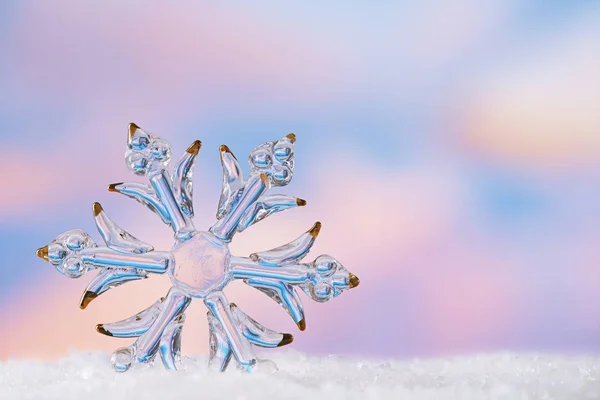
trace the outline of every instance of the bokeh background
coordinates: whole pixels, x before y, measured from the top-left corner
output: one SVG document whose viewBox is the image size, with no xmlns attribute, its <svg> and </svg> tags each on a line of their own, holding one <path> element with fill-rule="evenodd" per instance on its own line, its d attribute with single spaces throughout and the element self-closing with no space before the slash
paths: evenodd
<svg viewBox="0 0 600 400">
<path fill-rule="evenodd" d="M 76 348 L 112 350 L 129 342 L 96 334 L 95 323 L 117 321 L 146 307 L 168 291 L 168 277 L 157 276 L 117 288 L 96 299 L 84 312 L 78 309 L 79 298 L 91 276 L 69 281 L 35 256 L 35 250 L 70 228 L 84 228 L 98 239 L 90 206 L 97 200 L 122 227 L 161 250 L 169 250 L 173 234 L 154 215 L 130 199 L 107 191 L 107 183 L 139 180 L 126 169 L 123 157 L 129 121 L 170 140 L 176 159 L 195 138 L 204 141 L 195 172 L 196 227 L 208 227 L 213 222 L 221 186 L 218 146 L 225 142 L 242 161 L 255 145 L 294 132 L 297 136 L 295 178 L 284 192 L 307 199 L 309 205 L 273 216 L 236 237 L 232 249 L 240 256 L 289 242 L 319 219 L 324 227 L 311 255 L 332 253 L 362 280 L 359 288 L 321 305 L 304 298 L 308 329 L 301 335 L 286 313 L 264 295 L 236 282 L 226 290 L 230 299 L 268 327 L 296 334 L 293 349 L 314 354 L 333 353 L 365 357 L 426 357 L 501 350 L 573 352 L 600 352 L 600 3 L 596 1 L 460 1 L 323 2 L 158 2 L 0 1 L 0 193 L 0 358 L 57 358 Z M 188 355 L 208 352 L 204 307 L 198 300 L 189 309 L 182 350 Z"/>
</svg>

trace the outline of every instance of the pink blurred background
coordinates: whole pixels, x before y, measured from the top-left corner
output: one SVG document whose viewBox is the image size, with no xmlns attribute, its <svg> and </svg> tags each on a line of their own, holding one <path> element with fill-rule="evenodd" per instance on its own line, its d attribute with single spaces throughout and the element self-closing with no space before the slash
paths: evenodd
<svg viewBox="0 0 600 400">
<path fill-rule="evenodd" d="M 112 350 L 128 342 L 95 334 L 94 324 L 126 318 L 164 295 L 170 285 L 166 275 L 128 284 L 106 293 L 81 312 L 77 303 L 91 276 L 69 281 L 35 256 L 35 250 L 69 228 L 84 228 L 97 239 L 90 204 L 98 200 L 120 226 L 163 251 L 171 248 L 171 231 L 139 204 L 106 190 L 107 183 L 136 180 L 123 163 L 127 124 L 131 121 L 171 141 L 176 159 L 195 138 L 204 141 L 195 172 L 196 227 L 208 227 L 213 222 L 221 184 L 218 146 L 225 142 L 242 161 L 255 145 L 294 132 L 297 136 L 295 178 L 284 192 L 307 199 L 309 206 L 274 215 L 235 238 L 233 252 L 242 256 L 288 242 L 320 219 L 324 225 L 312 254 L 331 253 L 362 280 L 359 288 L 321 305 L 304 298 L 308 329 L 301 334 L 284 311 L 264 295 L 236 282 L 225 293 L 251 316 L 272 328 L 296 334 L 292 349 L 317 354 L 335 353 L 368 357 L 425 357 L 498 350 L 600 352 L 600 3 L 596 1 L 453 1 L 349 3 L 263 2 L 244 3 L 178 2 L 131 1 L 105 4 L 73 1 L 0 2 L 0 123 L 2 187 L 0 199 L 0 338 L 0 358 L 56 358 L 75 348 Z M 198 300 L 188 309 L 183 348 L 185 354 L 207 353 L 208 347 L 204 307 Z"/>
</svg>

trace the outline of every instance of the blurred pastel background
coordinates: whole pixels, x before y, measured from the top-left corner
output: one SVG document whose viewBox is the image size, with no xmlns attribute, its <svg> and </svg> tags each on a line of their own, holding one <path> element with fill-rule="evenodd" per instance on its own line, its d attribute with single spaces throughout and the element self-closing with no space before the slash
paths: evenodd
<svg viewBox="0 0 600 400">
<path fill-rule="evenodd" d="M 73 281 L 63 277 L 35 256 L 35 250 L 69 228 L 84 228 L 98 240 L 90 205 L 99 200 L 111 217 L 132 234 L 162 250 L 169 250 L 173 234 L 153 214 L 128 198 L 106 191 L 108 183 L 137 180 L 124 165 L 127 124 L 131 121 L 171 141 L 176 159 L 195 138 L 203 141 L 195 175 L 196 227 L 207 227 L 213 223 L 222 180 L 218 149 L 225 142 L 242 161 L 255 145 L 294 132 L 297 136 L 295 177 L 284 192 L 307 199 L 309 205 L 273 216 L 236 237 L 232 250 L 240 256 L 288 242 L 320 219 L 324 225 L 312 254 L 332 253 L 362 280 L 360 287 L 326 304 L 315 304 L 303 295 L 308 329 L 302 334 L 281 307 L 239 282 L 226 289 L 229 298 L 266 326 L 296 335 L 292 349 L 315 354 L 337 354 L 368 357 L 425 357 L 504 350 L 600 353 L 600 1 L 458 1 L 332 2 L 157 2 L 4 1 L 0 3 L 0 140 L 2 144 L 0 204 L 0 358 L 58 358 L 73 349 L 113 349 L 129 342 L 98 335 L 94 324 L 119 320 L 149 306 L 171 286 L 166 275 L 131 283 L 104 294 L 82 312 L 77 305 L 91 275 Z M 198 300 L 189 309 L 182 350 L 188 355 L 208 352 L 204 307 Z"/>
</svg>

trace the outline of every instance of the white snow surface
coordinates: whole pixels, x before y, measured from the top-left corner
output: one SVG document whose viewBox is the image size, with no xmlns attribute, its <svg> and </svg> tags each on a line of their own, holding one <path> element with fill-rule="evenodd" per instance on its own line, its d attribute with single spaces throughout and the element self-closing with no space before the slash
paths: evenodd
<svg viewBox="0 0 600 400">
<path fill-rule="evenodd" d="M 208 370 L 206 357 L 184 358 L 177 373 L 165 371 L 159 361 L 155 365 L 135 368 L 123 374 L 114 373 L 109 364 L 109 355 L 104 353 L 74 353 L 58 361 L 46 362 L 27 360 L 10 360 L 0 364 L 0 399 L 77 399 L 81 400 L 138 399 L 416 399 L 511 399 L 600 399 L 600 356 L 508 354 L 487 354 L 444 359 L 367 361 L 330 356 L 326 357 L 307 356 L 298 352 L 288 351 L 268 355 L 280 366 L 276 373 L 263 370 L 248 375 L 232 368 L 224 374 Z"/>
</svg>

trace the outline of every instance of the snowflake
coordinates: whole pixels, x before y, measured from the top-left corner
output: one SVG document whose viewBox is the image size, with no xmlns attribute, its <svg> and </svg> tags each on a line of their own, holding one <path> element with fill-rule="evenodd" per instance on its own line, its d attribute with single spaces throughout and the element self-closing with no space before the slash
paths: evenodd
<svg viewBox="0 0 600 400">
<path fill-rule="evenodd" d="M 136 183 L 117 183 L 109 185 L 109 191 L 123 194 L 145 205 L 174 230 L 175 243 L 170 252 L 158 251 L 124 231 L 109 218 L 99 203 L 92 205 L 97 228 L 107 246 L 98 246 L 85 231 L 77 229 L 64 232 L 46 246 L 37 250 L 37 255 L 54 266 L 62 274 L 70 278 L 78 278 L 92 270 L 100 270 L 81 297 L 80 308 L 84 309 L 95 298 L 110 289 L 127 282 L 146 278 L 150 274 L 168 274 L 173 285 L 166 296 L 138 314 L 118 322 L 96 325 L 97 332 L 119 338 L 138 338 L 132 345 L 116 350 L 111 357 L 111 363 L 117 372 L 124 372 L 134 364 L 151 363 L 159 352 L 166 369 L 175 370 L 180 356 L 181 333 L 185 319 L 185 311 L 193 298 L 203 299 L 207 309 L 210 349 L 209 365 L 224 372 L 233 356 L 240 369 L 251 371 L 263 362 L 256 357 L 253 345 L 268 348 L 283 346 L 292 342 L 293 335 L 279 333 L 264 327 L 227 300 L 222 290 L 231 280 L 238 279 L 266 294 L 284 308 L 302 331 L 306 328 L 303 310 L 297 291 L 298 287 L 314 301 L 325 302 L 358 285 L 359 280 L 330 255 L 321 255 L 311 262 L 301 262 L 312 246 L 321 228 L 319 222 L 295 240 L 272 250 L 254 253 L 247 257 L 231 256 L 228 246 L 236 232 L 241 232 L 275 212 L 307 204 L 301 199 L 279 194 L 267 194 L 271 188 L 285 186 L 291 181 L 293 173 L 295 134 L 290 134 L 277 141 L 265 143 L 253 149 L 249 157 L 251 169 L 249 177 L 245 179 L 239 163 L 227 146 L 221 145 L 220 150 L 223 173 L 223 186 L 216 217 L 216 223 L 206 231 L 196 230 L 193 223 L 192 176 L 195 160 L 201 146 L 201 141 L 195 141 L 186 151 L 172 173 L 167 173 L 172 151 L 166 140 L 148 133 L 131 122 L 128 132 L 127 166 L 133 173 L 147 177 L 151 185 Z"/>
</svg>

